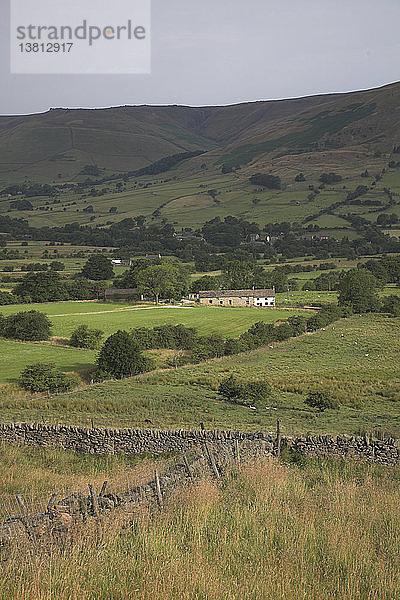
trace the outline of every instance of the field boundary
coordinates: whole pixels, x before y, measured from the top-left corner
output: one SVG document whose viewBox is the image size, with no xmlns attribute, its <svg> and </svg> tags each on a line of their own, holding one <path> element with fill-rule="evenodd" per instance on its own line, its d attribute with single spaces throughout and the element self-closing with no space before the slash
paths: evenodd
<svg viewBox="0 0 400 600">
<path fill-rule="evenodd" d="M 63 425 L 51 425 L 40 423 L 0 423 L 0 443 L 27 446 L 58 448 L 93 454 L 114 454 L 118 453 L 135 454 L 147 453 L 158 454 L 169 452 L 183 453 L 198 449 L 205 443 L 211 444 L 216 448 L 222 448 L 239 443 L 247 446 L 261 443 L 272 449 L 276 444 L 288 447 L 301 454 L 314 456 L 329 455 L 340 457 L 347 457 L 390 465 L 397 464 L 400 460 L 400 441 L 393 438 L 382 440 L 373 439 L 368 436 L 323 435 L 290 437 L 282 435 L 279 427 L 276 434 L 263 432 L 246 432 L 230 430 L 178 430 L 91 428 Z"/>
</svg>

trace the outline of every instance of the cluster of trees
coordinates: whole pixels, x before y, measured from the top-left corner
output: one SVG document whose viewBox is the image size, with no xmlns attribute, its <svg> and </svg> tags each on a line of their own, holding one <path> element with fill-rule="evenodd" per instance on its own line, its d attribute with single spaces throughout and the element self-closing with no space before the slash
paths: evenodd
<svg viewBox="0 0 400 600">
<path fill-rule="evenodd" d="M 275 175 L 258 173 L 251 176 L 249 180 L 251 184 L 263 187 L 270 189 L 281 189 L 281 178 Z"/>
<path fill-rule="evenodd" d="M 333 172 L 329 172 L 331 173 L 322 173 L 320 177 L 319 176 L 319 181 L 323 184 L 331 185 L 342 181 L 342 176 L 339 175 Z"/>
<path fill-rule="evenodd" d="M 396 316 L 400 315 L 400 297 L 396 295 L 389 296 L 381 300 L 379 296 L 378 292 L 382 284 L 372 271 L 363 265 L 361 268 L 352 269 L 342 274 L 339 280 L 338 285 L 339 296 L 338 299 L 339 306 L 348 307 L 355 313 L 378 312 L 385 312 Z"/>
<path fill-rule="evenodd" d="M 25 275 L 13 289 L 13 295 L 18 298 L 18 301 L 23 303 L 38 302 L 47 302 L 69 300 L 84 300 L 97 298 L 99 292 L 99 288 L 82 278 L 68 280 L 62 279 L 58 272 L 47 271 L 39 273 L 32 272 Z"/>
<path fill-rule="evenodd" d="M 282 267 L 277 267 L 270 271 L 265 270 L 263 267 L 254 262 L 239 260 L 234 260 L 225 262 L 221 276 L 212 276 L 206 275 L 192 282 L 189 290 L 193 293 L 197 293 L 201 290 L 226 289 L 249 289 L 253 288 L 260 289 L 270 289 L 274 288 L 278 292 L 283 292 L 286 288 L 288 280 L 286 268 Z"/>
<path fill-rule="evenodd" d="M 130 268 L 113 281 L 116 288 L 137 288 L 139 294 L 154 298 L 157 304 L 160 298 L 178 299 L 187 294 L 189 287 L 189 271 L 185 266 L 178 262 L 156 260 L 150 262 L 145 259 L 138 259 L 133 262 Z"/>
<path fill-rule="evenodd" d="M 256 323 L 238 337 L 225 339 L 222 335 L 216 333 L 206 336 L 200 336 L 195 328 L 188 328 L 183 325 L 165 325 L 153 328 L 140 328 L 132 330 L 130 334 L 140 350 L 156 348 L 167 348 L 190 351 L 185 358 L 186 362 L 197 362 L 226 355 L 232 355 L 266 345 L 275 341 L 282 341 L 301 334 L 307 331 L 313 331 L 325 326 L 338 319 L 349 314 L 349 310 L 335 305 L 325 305 L 319 312 L 310 316 L 293 316 L 278 325 L 270 324 L 261 321 Z"/>
</svg>

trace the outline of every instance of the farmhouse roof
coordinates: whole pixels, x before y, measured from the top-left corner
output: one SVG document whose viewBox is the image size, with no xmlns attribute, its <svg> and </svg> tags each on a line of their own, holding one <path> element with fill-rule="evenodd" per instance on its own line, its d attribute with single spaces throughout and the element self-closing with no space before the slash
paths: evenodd
<svg viewBox="0 0 400 600">
<path fill-rule="evenodd" d="M 268 297 L 274 297 L 276 292 L 272 289 L 260 289 L 252 290 L 246 289 L 248 290 L 221 290 L 199 291 L 199 298 L 211 298 L 234 297 L 255 297 L 259 298 Z"/>
<path fill-rule="evenodd" d="M 120 289 L 116 288 L 110 288 L 105 290 L 105 295 L 109 295 L 130 294 L 136 294 L 138 290 L 135 288 Z"/>
</svg>

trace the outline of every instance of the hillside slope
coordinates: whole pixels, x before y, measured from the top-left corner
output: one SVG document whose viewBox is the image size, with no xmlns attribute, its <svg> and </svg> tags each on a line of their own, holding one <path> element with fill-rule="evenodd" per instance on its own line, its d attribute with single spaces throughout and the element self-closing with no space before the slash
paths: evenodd
<svg viewBox="0 0 400 600">
<path fill-rule="evenodd" d="M 377 143 L 383 150 L 389 150 L 399 131 L 400 84 L 393 84 L 379 89 L 345 94 L 315 96 L 297 99 L 258 102 L 216 107 L 156 106 L 127 106 L 105 109 L 53 109 L 43 114 L 9 117 L 0 117 L 0 171 L 2 178 L 22 181 L 25 176 L 44 181 L 56 178 L 67 180 L 76 176 L 85 164 L 97 164 L 102 170 L 119 172 L 137 169 L 176 153 L 197 150 L 213 151 L 209 158 L 212 163 L 224 162 L 234 165 L 245 165 L 279 149 L 280 153 L 360 146 Z"/>
</svg>

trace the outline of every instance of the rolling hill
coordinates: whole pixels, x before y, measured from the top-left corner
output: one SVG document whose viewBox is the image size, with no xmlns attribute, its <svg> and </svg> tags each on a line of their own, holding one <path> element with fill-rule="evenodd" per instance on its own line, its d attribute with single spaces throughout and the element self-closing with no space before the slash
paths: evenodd
<svg viewBox="0 0 400 600">
<path fill-rule="evenodd" d="M 400 138 L 400 83 L 365 91 L 212 107 L 156 106 L 127 106 L 104 109 L 52 109 L 45 113 L 25 116 L 0 117 L 0 187 L 15 183 L 78 183 L 90 179 L 103 190 L 88 199 L 86 195 L 63 192 L 61 202 L 51 208 L 42 196 L 31 200 L 35 211 L 12 211 L 12 216 L 24 216 L 34 225 L 62 224 L 74 221 L 99 225 L 131 216 L 144 215 L 156 220 L 164 218 L 177 225 L 196 226 L 215 216 L 233 215 L 261 222 L 289 220 L 301 222 L 314 216 L 319 227 L 339 229 L 348 228 L 340 208 L 329 211 L 331 205 L 342 201 L 349 190 L 361 184 L 370 185 L 367 200 L 380 200 L 384 206 L 385 188 L 390 188 L 395 196 L 400 190 L 400 171 L 396 157 Z M 248 184 L 249 176 L 256 172 L 278 174 L 282 180 L 282 190 L 264 190 Z M 343 185 L 330 186 L 310 199 L 310 185 L 318 184 L 320 173 L 334 171 L 343 176 Z M 201 152 L 198 156 L 174 162 L 165 172 L 139 176 L 140 170 L 168 157 Z M 379 213 L 357 206 L 355 211 L 373 222 Z M 0 213 L 9 212 L 9 196 L 0 197 Z M 305 172 L 305 183 L 295 183 L 294 179 L 299 172 Z M 116 178 L 128 172 L 123 184 L 115 187 Z M 369 181 L 360 178 L 365 169 L 370 177 Z M 89 202 L 94 212 L 84 210 Z M 98 166 L 97 176 L 89 170 Z M 373 183 L 377 173 L 383 177 Z M 397 205 L 392 209 L 400 215 Z"/>
</svg>

